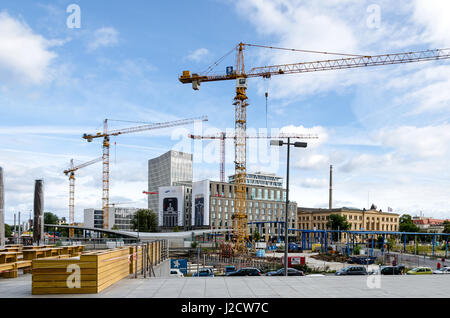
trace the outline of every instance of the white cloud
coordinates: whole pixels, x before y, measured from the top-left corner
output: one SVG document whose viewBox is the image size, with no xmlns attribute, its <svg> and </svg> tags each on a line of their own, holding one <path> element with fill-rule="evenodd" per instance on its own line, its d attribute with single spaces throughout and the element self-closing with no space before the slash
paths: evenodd
<svg viewBox="0 0 450 318">
<path fill-rule="evenodd" d="M 450 28 L 450 20 L 448 17 L 448 12 L 450 12 L 450 2 L 441 0 L 415 0 L 414 2 L 415 8 L 413 16 L 413 21 L 421 24 L 425 29 L 422 35 L 422 40 L 428 42 L 438 45 L 448 47 L 450 40 L 450 33 L 448 32 Z"/>
<path fill-rule="evenodd" d="M 318 146 L 327 142 L 329 136 L 326 128 L 320 126 L 316 126 L 309 128 L 305 127 L 301 125 L 300 126 L 288 125 L 290 126 L 285 126 L 280 129 L 280 134 L 288 134 L 308 137 L 309 136 L 314 138 L 309 139 L 301 139 L 308 143 L 308 148 L 317 148 Z"/>
<path fill-rule="evenodd" d="M 301 186 L 305 187 L 306 188 L 322 188 L 327 187 L 328 182 L 329 181 L 325 179 L 313 178 L 306 178 L 305 180 L 301 182 Z"/>
<path fill-rule="evenodd" d="M 431 158 L 435 159 L 446 158 L 450 155 L 450 125 L 445 125 L 419 127 L 411 126 L 404 126 L 393 129 L 383 129 L 378 132 L 378 137 L 382 144 L 386 146 L 392 147 L 402 154 L 411 155 L 416 159 L 425 158 Z"/>
<path fill-rule="evenodd" d="M 49 50 L 49 46 L 57 44 L 62 46 L 63 42 L 54 40 L 47 40 L 42 36 L 33 32 L 33 30 L 24 22 L 15 19 L 4 11 L 0 13 L 0 70 L 3 70 L 1 78 L 3 80 L 9 79 L 11 76 L 20 82 L 35 84 L 39 84 L 45 81 L 49 80 L 49 69 L 52 63 L 57 56 L 55 52 Z"/>
<path fill-rule="evenodd" d="M 296 167 L 304 169 L 311 169 L 320 170 L 325 168 L 329 165 L 330 161 L 329 157 L 326 155 L 314 153 L 308 153 L 310 152 L 303 153 L 303 152 L 300 154 L 295 154 L 294 157 L 294 167 Z"/>
<path fill-rule="evenodd" d="M 196 50 L 188 55 L 187 58 L 194 61 L 198 62 L 202 60 L 203 58 L 209 54 L 209 53 L 208 49 L 204 48 L 200 48 Z"/>
<path fill-rule="evenodd" d="M 118 44 L 119 40 L 119 33 L 115 28 L 111 27 L 103 27 L 96 30 L 93 35 L 93 39 L 91 41 L 88 45 L 88 49 L 89 51 L 93 51 L 98 49 L 102 47 L 109 47 Z"/>
</svg>

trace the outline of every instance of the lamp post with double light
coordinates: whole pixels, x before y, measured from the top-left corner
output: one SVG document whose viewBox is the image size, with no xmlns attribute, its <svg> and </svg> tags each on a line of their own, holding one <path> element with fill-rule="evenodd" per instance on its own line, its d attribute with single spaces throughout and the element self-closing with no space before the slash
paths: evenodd
<svg viewBox="0 0 450 318">
<path fill-rule="evenodd" d="M 271 146 L 280 146 L 287 145 L 287 166 L 286 171 L 287 169 L 286 184 L 286 195 L 285 218 L 285 230 L 284 228 L 285 236 L 285 240 L 284 271 L 284 275 L 288 277 L 288 243 L 289 245 L 288 236 L 288 224 L 289 202 L 289 176 L 290 154 L 290 145 L 299 148 L 306 148 L 308 143 L 302 142 L 295 142 L 291 143 L 289 138 L 287 138 L 287 142 L 280 140 L 271 140 Z"/>
</svg>

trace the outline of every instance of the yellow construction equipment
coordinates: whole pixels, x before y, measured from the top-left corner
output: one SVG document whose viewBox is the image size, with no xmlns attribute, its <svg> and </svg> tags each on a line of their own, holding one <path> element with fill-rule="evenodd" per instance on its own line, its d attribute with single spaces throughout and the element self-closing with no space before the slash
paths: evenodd
<svg viewBox="0 0 450 318">
<path fill-rule="evenodd" d="M 109 188 L 109 159 L 110 137 L 119 135 L 132 133 L 178 126 L 190 124 L 199 121 L 208 121 L 207 115 L 202 117 L 178 120 L 169 122 L 157 123 L 113 130 L 108 131 L 107 118 L 104 122 L 104 130 L 95 134 L 84 134 L 82 138 L 86 139 L 89 142 L 96 138 L 103 138 L 103 176 L 102 180 L 103 184 L 102 205 L 103 213 L 103 229 L 109 229 Z"/>
<path fill-rule="evenodd" d="M 235 184 L 236 205 L 233 221 L 233 251 L 245 253 L 248 237 L 247 228 L 246 205 L 246 126 L 247 121 L 246 108 L 248 107 L 246 91 L 248 78 L 256 77 L 269 78 L 274 75 L 280 75 L 355 68 L 396 64 L 403 64 L 413 62 L 450 59 L 450 49 L 439 49 L 413 52 L 368 56 L 370 55 L 360 55 L 292 49 L 250 44 L 246 44 L 241 42 L 231 51 L 210 66 L 206 72 L 199 74 L 184 70 L 178 80 L 184 84 L 191 83 L 194 90 L 199 90 L 201 82 L 208 82 L 230 80 L 236 80 L 236 88 L 234 100 L 235 112 Z M 288 64 L 284 64 L 251 68 L 248 72 L 245 71 L 244 52 L 245 47 L 255 47 L 299 52 L 346 56 L 345 58 Z M 235 69 L 227 66 L 225 74 L 210 75 L 211 70 L 222 61 L 230 53 L 236 52 Z"/>
<path fill-rule="evenodd" d="M 102 157 L 100 157 L 95 159 L 76 166 L 74 166 L 74 163 L 72 158 L 71 160 L 69 169 L 65 170 L 64 173 L 67 176 L 69 176 L 69 225 L 74 225 L 74 217 L 75 211 L 74 207 L 75 193 L 75 171 L 76 171 L 82 168 L 89 166 L 102 160 Z M 69 237 L 73 238 L 74 234 L 74 229 L 72 228 L 70 229 L 69 230 Z"/>
</svg>

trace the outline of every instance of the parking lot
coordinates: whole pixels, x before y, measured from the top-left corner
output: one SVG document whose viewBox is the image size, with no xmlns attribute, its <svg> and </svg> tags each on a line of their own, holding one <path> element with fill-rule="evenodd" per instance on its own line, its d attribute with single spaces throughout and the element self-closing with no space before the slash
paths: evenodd
<svg viewBox="0 0 450 318">
<path fill-rule="evenodd" d="M 303 298 L 308 297 L 331 298 L 406 297 L 420 298 L 435 297 L 450 297 L 450 275 L 435 275 L 413 276 L 408 275 L 396 276 L 345 276 L 341 277 L 333 276 L 313 277 L 309 276 L 299 277 L 238 277 L 188 278 L 170 278 L 124 279 L 98 294 L 88 295 L 57 295 L 31 296 L 31 275 L 25 275 L 13 280 L 0 280 L 0 298 L 19 297 L 93 297 L 108 298 L 112 297 L 125 298 L 265 298 Z"/>
</svg>

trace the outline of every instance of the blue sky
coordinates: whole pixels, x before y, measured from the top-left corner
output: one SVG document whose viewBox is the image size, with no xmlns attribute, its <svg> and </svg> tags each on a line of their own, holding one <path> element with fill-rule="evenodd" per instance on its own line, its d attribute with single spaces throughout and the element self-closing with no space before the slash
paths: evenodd
<svg viewBox="0 0 450 318">
<path fill-rule="evenodd" d="M 105 118 L 135 121 L 160 122 L 206 115 L 210 118 L 202 132 L 206 134 L 234 128 L 234 82 L 203 83 L 199 92 L 177 81 L 182 70 L 201 71 L 241 42 L 324 51 L 363 54 L 377 54 L 450 47 L 450 24 L 445 14 L 450 8 L 446 1 L 362 1 L 350 0 L 334 1 L 258 0 L 150 1 L 71 1 L 3 1 L 0 7 L 0 70 L 0 163 L 5 170 L 7 222 L 12 222 L 14 212 L 28 212 L 32 207 L 34 179 L 44 178 L 46 209 L 65 217 L 68 213 L 68 181 L 62 172 L 73 158 L 79 163 L 101 156 L 100 142 L 86 143 L 80 135 L 99 131 Z M 450 94 L 449 61 L 441 61 L 365 69 L 282 76 L 269 80 L 251 79 L 249 90 L 248 126 L 251 132 L 266 127 L 264 91 L 269 93 L 268 108 L 269 128 L 293 132 L 319 134 L 319 140 L 310 142 L 310 148 L 292 151 L 291 198 L 303 206 L 328 207 L 328 165 L 335 165 L 335 206 L 365 207 L 372 202 L 385 211 L 389 206 L 399 213 L 423 214 L 448 218 L 449 155 L 450 127 L 448 123 Z M 192 143 L 184 137 L 193 130 L 193 126 L 120 136 L 111 150 L 111 201 L 144 207 L 146 201 L 141 192 L 147 188 L 147 160 L 172 148 L 189 151 Z M 97 164 L 79 171 L 76 188 L 76 219 L 81 222 L 83 208 L 101 206 L 101 165 Z M 294 53 L 252 48 L 245 52 L 247 67 L 325 59 L 330 56 Z M 249 148 L 249 168 L 285 175 L 284 152 L 269 150 L 276 160 L 267 161 L 267 144 L 263 142 Z M 194 165 L 194 179 L 219 178 L 217 144 L 205 143 L 204 159 Z M 81 29 L 68 29 L 66 8 L 75 2 L 81 9 Z M 232 174 L 233 146 L 231 142 L 227 146 L 227 174 Z M 220 73 L 235 62 L 233 53 L 215 69 Z M 134 125 L 111 121 L 111 128 Z"/>
</svg>

